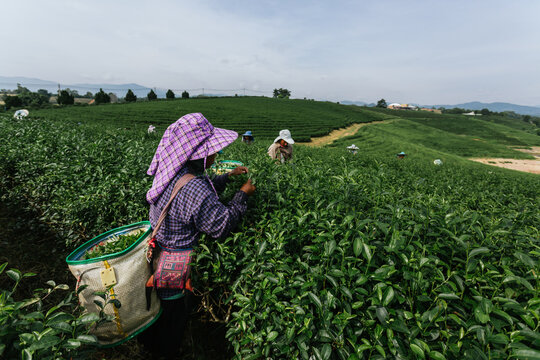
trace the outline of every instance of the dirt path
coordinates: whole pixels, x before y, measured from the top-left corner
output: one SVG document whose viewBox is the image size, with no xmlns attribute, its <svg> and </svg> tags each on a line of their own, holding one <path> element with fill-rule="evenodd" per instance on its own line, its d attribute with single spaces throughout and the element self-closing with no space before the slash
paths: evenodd
<svg viewBox="0 0 540 360">
<path fill-rule="evenodd" d="M 297 143 L 297 144 L 310 146 L 313 147 L 319 147 L 330 144 L 336 140 L 340 138 L 353 135 L 362 127 L 368 125 L 383 123 L 389 123 L 394 120 L 387 120 L 385 121 L 376 121 L 364 123 L 356 123 L 348 127 L 331 131 L 328 135 L 311 139 L 311 142 Z"/>
<path fill-rule="evenodd" d="M 533 147 L 530 149 L 515 149 L 532 155 L 537 159 L 533 160 L 523 160 L 500 158 L 473 158 L 469 159 L 486 164 L 510 169 L 527 172 L 535 174 L 540 174 L 540 147 Z"/>
</svg>

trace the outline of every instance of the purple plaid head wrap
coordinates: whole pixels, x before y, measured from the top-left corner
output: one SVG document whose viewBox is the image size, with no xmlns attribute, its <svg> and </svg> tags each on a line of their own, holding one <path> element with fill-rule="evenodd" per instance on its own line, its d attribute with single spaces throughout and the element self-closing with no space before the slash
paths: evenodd
<svg viewBox="0 0 540 360">
<path fill-rule="evenodd" d="M 153 184 L 146 196 L 148 202 L 151 204 L 155 203 L 166 187 L 188 160 L 195 160 L 205 158 L 215 153 L 229 145 L 238 137 L 238 133 L 233 131 L 214 127 L 201 113 L 193 113 L 185 115 L 169 126 L 162 137 L 147 173 L 154 176 Z"/>
</svg>

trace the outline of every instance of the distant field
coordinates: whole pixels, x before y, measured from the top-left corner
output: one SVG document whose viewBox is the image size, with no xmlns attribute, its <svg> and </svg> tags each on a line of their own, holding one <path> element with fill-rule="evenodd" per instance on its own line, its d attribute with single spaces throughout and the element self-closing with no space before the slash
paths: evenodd
<svg viewBox="0 0 540 360">
<path fill-rule="evenodd" d="M 248 202 L 248 211 L 230 236 L 218 240 L 202 235 L 197 247 L 192 275 L 199 305 L 189 324 L 191 336 L 184 339 L 185 358 L 204 359 L 430 359 L 488 359 L 515 359 L 538 358 L 539 295 L 540 176 L 478 164 L 464 157 L 531 158 L 511 148 L 538 145 L 540 138 L 502 122 L 451 115 L 380 110 L 319 102 L 257 98 L 216 98 L 95 106 L 76 106 L 31 112 L 30 118 L 19 120 L 0 115 L 0 200 L 5 209 L 29 209 L 30 219 L 17 220 L 6 210 L 0 220 L 11 245 L 0 254 L 0 261 L 38 274 L 44 282 L 56 274 L 69 278 L 73 289 L 77 280 L 69 274 L 64 259 L 77 246 L 107 230 L 149 218 L 145 195 L 154 180 L 146 172 L 166 126 L 187 112 L 201 111 L 214 124 L 239 131 L 252 130 L 259 140 L 249 146 L 236 140 L 220 157 L 244 162 L 258 189 Z M 328 133 L 334 128 L 375 120 L 390 120 L 368 125 L 326 147 L 295 146 L 293 163 L 275 164 L 265 151 L 281 127 L 290 128 L 295 139 Z M 114 348 L 98 351 L 91 359 L 135 360 L 146 356 L 134 339 Z M 228 203 L 248 175 L 231 179 L 226 191 L 219 195 L 222 202 Z M 39 313 L 29 306 L 26 318 L 39 320 Z M 354 156 L 345 147 L 354 142 L 361 150 Z M 12 279 L 6 277 L 0 289 L 12 289 Z M 149 123 L 157 126 L 157 133 L 146 134 Z M 403 161 L 395 157 L 400 150 L 409 154 Z M 439 167 L 433 163 L 435 158 L 443 160 Z"/>
<path fill-rule="evenodd" d="M 457 115 L 442 115 L 425 112 L 401 111 L 383 110 L 364 110 L 402 117 L 401 120 L 386 124 L 371 125 L 360 129 L 355 135 L 341 139 L 331 145 L 333 147 L 343 147 L 354 144 L 359 147 L 361 152 L 389 156 L 393 156 L 397 153 L 403 151 L 411 156 L 420 153 L 439 157 L 452 154 L 463 157 L 495 157 L 521 159 L 534 159 L 529 155 L 515 150 L 510 147 L 527 147 L 540 145 L 540 137 L 513 127 L 494 123 L 490 117 L 478 118 L 473 118 Z M 512 120 L 519 124 L 520 120 Z"/>
<path fill-rule="evenodd" d="M 356 123 L 368 122 L 384 119 L 387 115 L 368 111 L 356 106 L 347 106 L 334 103 L 302 100 L 277 99 L 261 97 L 224 97 L 222 98 L 202 98 L 165 100 L 127 104 L 111 104 L 95 106 L 76 106 L 32 111 L 32 115 L 47 119 L 78 122 L 107 126 L 134 128 L 147 128 L 151 123 L 160 131 L 164 131 L 166 127 L 187 113 L 200 112 L 215 126 L 228 128 L 241 133 L 251 129 L 256 138 L 275 138 L 281 129 L 289 129 L 296 141 L 309 141 L 310 137 L 322 136 L 334 129 L 341 128 Z"/>
<path fill-rule="evenodd" d="M 31 111 L 31 115 L 44 119 L 61 121 L 93 127 L 98 131 L 105 129 L 115 132 L 119 127 L 126 131 L 145 132 L 149 124 L 156 126 L 158 134 L 184 114 L 201 111 L 215 126 L 231 129 L 241 133 L 251 129 L 257 139 L 265 141 L 275 138 L 281 129 L 290 129 L 294 139 L 299 142 L 309 141 L 313 137 L 325 136 L 333 130 L 343 128 L 356 123 L 364 123 L 385 120 L 396 120 L 389 124 L 370 125 L 359 130 L 355 135 L 339 140 L 331 146 L 335 147 L 356 144 L 363 152 L 390 156 L 402 151 L 412 154 L 420 152 L 441 156 L 449 154 L 465 157 L 496 157 L 522 159 L 533 159 L 530 155 L 515 150 L 510 147 L 540 146 L 540 136 L 533 134 L 535 127 L 520 120 L 496 116 L 469 117 L 460 115 L 440 114 L 421 111 L 405 111 L 342 105 L 336 103 L 305 100 L 278 99 L 262 97 L 221 97 L 166 100 L 125 104 L 111 104 L 95 106 L 75 106 Z"/>
<path fill-rule="evenodd" d="M 513 142 L 528 143 L 527 136 L 471 121 L 471 131 L 481 133 L 483 142 L 462 131 L 453 117 L 425 120 L 410 118 L 365 126 L 353 137 L 339 141 L 336 147 L 313 148 L 295 145 L 293 164 L 276 164 L 265 154 L 270 138 L 249 146 L 236 141 L 221 156 L 246 163 L 257 186 L 244 217 L 230 236 L 217 240 L 203 235 L 198 244 L 192 274 L 199 305 L 190 322 L 189 346 L 182 346 L 186 359 L 390 359 L 488 359 L 526 359 L 538 349 L 539 302 L 540 176 L 478 164 L 458 156 L 482 152 L 515 154 L 507 146 Z M 143 121 L 129 130 L 107 124 L 113 117 L 93 121 L 84 116 L 112 109 L 120 116 L 140 105 L 74 107 L 49 112 L 59 115 L 57 122 L 35 117 L 19 120 L 0 115 L 0 198 L 5 209 L 31 209 L 39 223 L 13 219 L 9 213 L 0 218 L 10 243 L 0 254 L 0 261 L 38 274 L 45 282 L 55 274 L 69 278 L 73 289 L 77 280 L 68 273 L 64 258 L 77 246 L 102 232 L 148 218 L 148 204 L 144 196 L 154 180 L 146 172 L 162 134 L 146 134 Z M 134 360 L 146 357 L 135 339 L 114 348 L 99 350 L 92 359 Z M 356 108 L 320 103 L 309 112 L 353 114 Z M 226 204 L 246 178 L 233 178 L 220 198 Z M 348 154 L 345 146 L 353 140 L 361 149 L 358 155 Z M 0 291 L 13 288 L 12 280 L 5 276 Z M 27 319 L 39 319 L 34 307 L 28 306 Z M 237 111 L 245 116 L 259 117 L 256 109 Z M 357 108 L 363 119 L 377 112 Z M 395 158 L 400 150 L 410 154 L 404 161 Z M 435 157 L 443 160 L 441 167 L 433 164 Z M 227 105 L 235 99 L 213 102 Z M 300 116 L 297 110 L 284 118 Z M 207 115 L 215 123 L 219 116 Z"/>
</svg>

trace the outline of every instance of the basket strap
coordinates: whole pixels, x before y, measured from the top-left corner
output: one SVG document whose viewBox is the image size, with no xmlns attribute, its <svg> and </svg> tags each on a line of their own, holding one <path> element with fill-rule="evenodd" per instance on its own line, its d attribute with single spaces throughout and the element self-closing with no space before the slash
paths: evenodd
<svg viewBox="0 0 540 360">
<path fill-rule="evenodd" d="M 162 223 L 167 215 L 169 209 L 173 201 L 177 194 L 183 186 L 187 184 L 189 181 L 195 177 L 194 175 L 187 173 L 180 178 L 176 183 L 170 198 L 168 202 L 163 209 L 161 213 L 155 228 L 154 229 L 151 238 L 152 240 L 156 236 Z"/>
</svg>

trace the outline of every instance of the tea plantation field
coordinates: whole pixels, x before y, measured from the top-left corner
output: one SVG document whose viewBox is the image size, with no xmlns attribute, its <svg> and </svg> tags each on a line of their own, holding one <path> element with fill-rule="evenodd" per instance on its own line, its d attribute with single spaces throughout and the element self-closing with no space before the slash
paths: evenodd
<svg viewBox="0 0 540 360">
<path fill-rule="evenodd" d="M 215 240 L 203 236 L 198 247 L 193 282 L 202 298 L 200 312 L 213 321 L 226 322 L 228 349 L 220 349 L 228 357 L 240 359 L 540 359 L 540 211 L 540 176 L 485 166 L 467 161 L 461 157 L 480 153 L 513 156 L 521 153 L 508 149 L 508 145 L 536 145 L 536 138 L 479 123 L 470 134 L 433 118 L 431 122 L 412 118 L 362 128 L 356 136 L 339 141 L 332 147 L 317 149 L 295 146 L 294 164 L 276 165 L 266 155 L 267 141 L 258 141 L 251 147 L 238 142 L 227 148 L 221 158 L 240 160 L 249 167 L 258 190 L 249 201 L 249 210 L 236 232 L 225 239 Z M 218 114 L 206 114 L 194 99 L 189 110 L 181 108 L 157 115 L 153 123 L 161 125 L 157 135 L 145 133 L 152 115 L 151 104 L 134 104 L 133 112 L 119 105 L 36 111 L 39 116 L 19 121 L 0 117 L 0 200 L 13 207 L 22 204 L 33 209 L 57 236 L 56 241 L 66 247 L 64 256 L 85 241 L 111 228 L 146 219 L 149 211 L 144 197 L 152 181 L 145 173 L 165 127 L 187 111 L 201 111 L 216 125 L 221 125 Z M 354 112 L 362 119 L 382 118 L 380 113 L 343 106 L 342 124 L 352 121 Z M 245 110 L 260 100 L 245 99 L 245 108 L 222 105 L 223 119 L 244 111 L 243 121 L 257 116 Z M 227 202 L 244 179 L 237 179 L 221 197 Z M 347 153 L 344 147 L 352 141 L 362 149 L 357 156 Z M 401 161 L 394 154 L 403 150 L 411 155 Z M 306 137 L 314 132 L 286 126 Z M 323 104 L 330 115 L 338 104 Z M 242 131 L 249 129 L 241 122 L 231 128 Z M 432 159 L 442 158 L 443 166 L 435 166 Z M 131 117 L 136 126 L 124 130 Z M 324 126 L 306 123 L 305 129 Z M 276 131 L 275 125 L 267 134 L 270 139 Z M 109 118 L 118 116 L 121 126 Z"/>
<path fill-rule="evenodd" d="M 215 126 L 224 127 L 242 133 L 250 129 L 256 138 L 275 138 L 281 129 L 288 128 L 292 133 L 296 141 L 309 141 L 311 136 L 319 136 L 327 134 L 333 129 L 344 127 L 354 123 L 368 122 L 392 117 L 385 114 L 365 111 L 361 107 L 339 105 L 335 103 L 305 100 L 277 99 L 262 97 L 224 97 L 220 98 L 203 98 L 164 100 L 126 104 L 111 104 L 96 106 L 74 106 L 57 109 L 34 110 L 31 115 L 50 120 L 70 121 L 76 123 L 81 122 L 87 124 L 105 123 L 119 127 L 134 129 L 153 125 L 162 133 L 170 123 L 184 114 L 201 111 Z"/>
</svg>

